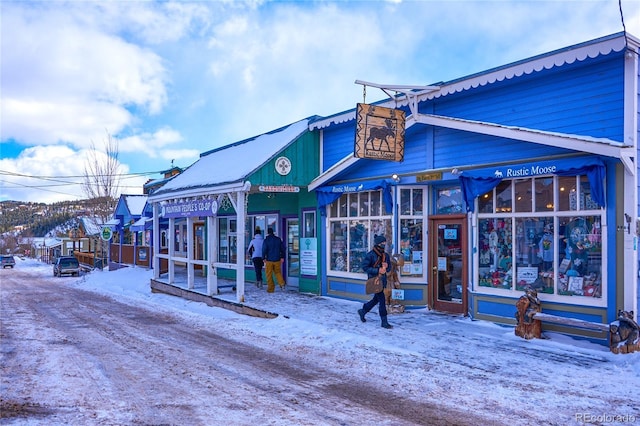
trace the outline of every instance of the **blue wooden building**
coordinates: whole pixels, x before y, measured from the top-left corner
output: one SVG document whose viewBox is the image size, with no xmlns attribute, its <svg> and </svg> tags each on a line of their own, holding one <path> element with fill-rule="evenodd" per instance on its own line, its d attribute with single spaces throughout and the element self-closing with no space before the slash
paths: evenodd
<svg viewBox="0 0 640 426">
<path fill-rule="evenodd" d="M 310 129 L 319 132 L 321 144 L 320 174 L 308 187 L 316 191 L 322 223 L 322 294 L 355 300 L 369 299 L 364 290 L 365 275 L 359 267 L 376 234 L 384 234 L 392 251 L 402 259 L 401 272 L 404 305 L 460 314 L 513 325 L 516 300 L 529 288 L 537 290 L 545 312 L 605 325 L 616 318 L 618 309 L 637 310 L 638 264 L 637 250 L 639 93 L 638 54 L 640 40 L 622 32 L 444 83 L 421 87 L 364 84 L 382 89 L 391 97 L 375 105 L 402 110 L 406 117 L 402 162 L 355 158 L 356 109 L 312 121 Z M 549 328 L 597 339 L 606 339 L 605 333 L 552 324 Z"/>
</svg>

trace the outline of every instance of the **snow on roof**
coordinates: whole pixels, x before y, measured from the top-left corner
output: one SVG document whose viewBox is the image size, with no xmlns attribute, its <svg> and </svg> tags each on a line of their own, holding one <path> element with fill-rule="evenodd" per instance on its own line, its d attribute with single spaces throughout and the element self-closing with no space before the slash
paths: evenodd
<svg viewBox="0 0 640 426">
<path fill-rule="evenodd" d="M 103 220 L 98 217 L 81 217 L 80 219 L 82 222 L 86 235 L 96 235 L 100 234 L 102 228 Z"/>
<path fill-rule="evenodd" d="M 44 246 L 45 247 L 53 247 L 58 246 L 62 244 L 62 240 L 60 238 L 50 237 L 32 237 L 28 238 L 22 238 L 19 243 L 28 243 L 30 242 L 33 246 L 38 247 Z"/>
<path fill-rule="evenodd" d="M 136 216 L 141 216 L 143 213 L 145 205 L 147 201 L 147 195 L 125 195 L 124 197 L 128 209 L 131 215 Z"/>
<path fill-rule="evenodd" d="M 137 232 L 144 231 L 148 224 L 150 225 L 153 220 L 154 219 L 146 217 L 142 217 L 139 219 L 131 225 L 131 230 Z"/>
<path fill-rule="evenodd" d="M 120 224 L 120 220 L 115 218 L 111 218 L 113 219 L 108 220 L 104 225 L 109 227 L 116 226 Z"/>
<path fill-rule="evenodd" d="M 157 191 L 154 195 L 185 189 L 218 185 L 239 182 L 256 170 L 303 133 L 308 130 L 308 119 L 304 119 L 285 127 L 250 139 L 219 148 L 202 154 L 200 159 Z"/>
</svg>

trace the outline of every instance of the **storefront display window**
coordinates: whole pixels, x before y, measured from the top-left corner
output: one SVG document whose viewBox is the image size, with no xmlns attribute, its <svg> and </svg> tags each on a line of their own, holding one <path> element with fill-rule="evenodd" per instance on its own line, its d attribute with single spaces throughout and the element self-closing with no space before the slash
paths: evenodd
<svg viewBox="0 0 640 426">
<path fill-rule="evenodd" d="M 480 278 L 479 282 L 481 286 L 509 289 L 513 288 L 513 259 L 512 218 L 487 218 L 479 220 L 479 266 Z"/>
<path fill-rule="evenodd" d="M 175 223 L 175 229 L 174 248 L 175 252 L 186 256 L 187 248 L 187 231 L 185 223 Z"/>
<path fill-rule="evenodd" d="M 235 263 L 237 260 L 237 218 L 229 218 L 223 217 L 218 219 L 219 233 L 219 250 L 218 261 L 225 263 Z"/>
<path fill-rule="evenodd" d="M 436 208 L 435 214 L 460 214 L 464 212 L 464 203 L 461 188 L 458 186 L 453 188 L 440 188 L 436 190 L 436 200 L 435 204 Z M 416 214 L 421 214 L 421 211 L 417 211 Z"/>
<path fill-rule="evenodd" d="M 274 214 L 268 215 L 249 215 L 246 220 L 245 225 L 245 244 L 244 253 L 247 252 L 250 242 L 258 231 L 262 233 L 263 238 L 266 238 L 266 233 L 268 228 L 272 228 L 277 236 L 278 234 L 277 223 L 278 215 Z M 252 261 L 248 256 L 244 256 L 246 266 L 252 265 Z"/>
<path fill-rule="evenodd" d="M 329 212 L 329 270 L 337 272 L 345 272 L 362 273 L 361 266 L 365 255 L 371 249 L 370 244 L 373 240 L 374 235 L 385 235 L 388 241 L 392 240 L 391 216 L 382 216 L 381 191 L 370 191 L 358 193 L 344 194 L 340 198 L 330 205 Z"/>
<path fill-rule="evenodd" d="M 423 210 L 425 191 L 421 188 L 401 188 L 400 194 L 399 251 L 403 258 L 404 262 L 402 269 L 400 271 L 401 275 L 407 277 L 423 277 L 423 257 L 424 253 L 423 240 Z"/>
<path fill-rule="evenodd" d="M 528 288 L 534 288 L 539 293 L 567 296 L 602 297 L 602 212 L 591 199 L 588 179 L 584 176 L 521 179 L 501 182 L 496 188 L 478 198 L 479 213 L 478 218 L 478 281 L 480 286 L 511 290 L 521 292 Z M 511 198 L 515 201 L 514 211 L 509 207 Z"/>
<path fill-rule="evenodd" d="M 316 215 L 315 211 L 308 211 L 303 213 L 303 221 L 304 225 L 302 237 L 305 238 L 316 238 Z"/>
<path fill-rule="evenodd" d="M 599 215 L 595 216 L 563 217 L 560 222 L 560 237 L 563 244 L 558 246 L 558 293 L 564 295 L 596 297 L 602 297 L 602 246 L 601 219 Z"/>
</svg>

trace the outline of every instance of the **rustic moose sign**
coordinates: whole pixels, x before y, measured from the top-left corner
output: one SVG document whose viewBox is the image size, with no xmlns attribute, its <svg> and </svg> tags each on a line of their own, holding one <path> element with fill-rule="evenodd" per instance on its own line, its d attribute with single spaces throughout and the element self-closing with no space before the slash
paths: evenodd
<svg viewBox="0 0 640 426">
<path fill-rule="evenodd" d="M 376 106 L 362 103 L 358 103 L 356 111 L 356 133 L 355 138 L 354 157 L 361 158 L 392 161 L 402 161 L 404 154 L 404 146 L 405 112 L 401 110 Z"/>
</svg>

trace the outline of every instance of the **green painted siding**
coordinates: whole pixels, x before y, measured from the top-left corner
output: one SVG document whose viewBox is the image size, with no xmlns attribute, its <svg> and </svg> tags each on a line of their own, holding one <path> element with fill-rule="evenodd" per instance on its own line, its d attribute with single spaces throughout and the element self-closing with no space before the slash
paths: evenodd
<svg viewBox="0 0 640 426">
<path fill-rule="evenodd" d="M 247 215 L 278 213 L 279 217 L 288 216 L 296 216 L 302 224 L 302 209 L 316 211 L 316 230 L 320 229 L 320 215 L 316 208 L 317 203 L 315 193 L 307 192 L 307 185 L 319 175 L 319 137 L 317 132 L 307 132 L 270 159 L 265 159 L 264 165 L 258 170 L 246 178 L 253 185 L 248 198 Z M 318 265 L 318 277 L 298 277 L 299 292 L 321 294 L 320 284 L 322 267 Z M 300 191 L 296 193 L 276 192 L 259 192 L 259 185 L 281 186 L 288 185 L 299 187 Z M 292 162 L 291 172 L 285 176 L 280 175 L 276 170 L 275 165 L 277 159 L 282 156 L 286 157 Z M 255 282 L 255 273 L 252 265 L 246 265 L 244 269 L 245 280 L 248 284 Z M 218 277 L 235 280 L 236 276 L 235 270 L 218 269 Z M 226 210 L 221 209 L 219 215 L 236 214 L 232 209 Z M 252 231 L 247 229 L 245 237 L 247 246 L 252 236 Z M 318 253 L 321 245 L 319 241 Z M 317 234 L 318 240 L 321 235 Z"/>
<path fill-rule="evenodd" d="M 316 177 L 319 175 L 319 137 L 317 132 L 306 132 L 282 151 L 276 154 L 270 159 L 265 159 L 266 163 L 258 170 L 246 179 L 253 185 L 289 185 L 305 187 Z M 282 156 L 286 156 L 291 161 L 292 165 L 291 171 L 287 176 L 282 176 L 276 172 L 275 165 L 276 159 Z"/>
</svg>

